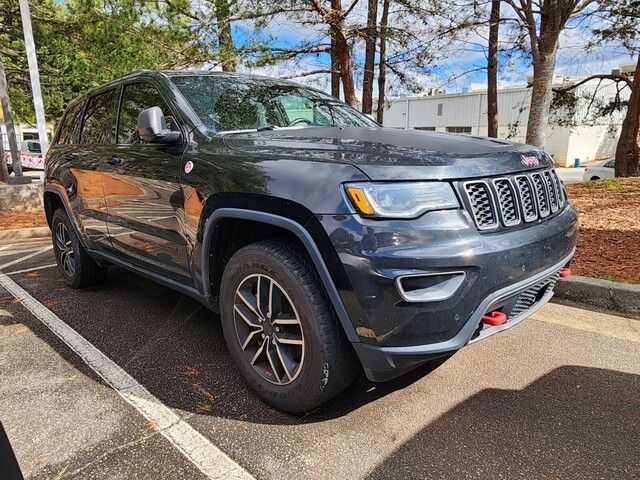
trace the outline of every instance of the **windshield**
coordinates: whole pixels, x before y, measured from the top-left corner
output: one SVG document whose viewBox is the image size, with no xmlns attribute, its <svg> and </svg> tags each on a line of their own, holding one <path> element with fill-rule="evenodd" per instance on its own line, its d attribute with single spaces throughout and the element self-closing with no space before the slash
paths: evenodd
<svg viewBox="0 0 640 480">
<path fill-rule="evenodd" d="M 180 75 L 171 77 L 172 81 L 185 97 L 207 128 L 220 132 L 269 128 L 279 128 L 301 126 L 336 126 L 379 127 L 375 122 L 347 105 L 326 94 L 299 86 L 275 81 L 242 77 Z"/>
<path fill-rule="evenodd" d="M 26 142 L 26 148 L 27 152 L 32 153 L 41 153 L 41 147 L 39 142 L 34 142 L 28 141 L 30 142 Z"/>
</svg>

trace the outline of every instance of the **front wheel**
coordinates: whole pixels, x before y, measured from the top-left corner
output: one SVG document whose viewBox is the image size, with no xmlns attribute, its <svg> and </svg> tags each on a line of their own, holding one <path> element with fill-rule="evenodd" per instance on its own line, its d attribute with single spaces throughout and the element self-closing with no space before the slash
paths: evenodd
<svg viewBox="0 0 640 480">
<path fill-rule="evenodd" d="M 267 403 L 287 412 L 304 412 L 312 409 L 338 394 L 350 384 L 358 370 L 353 352 L 338 323 L 315 271 L 306 258 L 284 241 L 265 241 L 249 245 L 237 251 L 229 261 L 223 275 L 220 298 L 222 326 L 229 351 L 248 383 Z"/>
</svg>

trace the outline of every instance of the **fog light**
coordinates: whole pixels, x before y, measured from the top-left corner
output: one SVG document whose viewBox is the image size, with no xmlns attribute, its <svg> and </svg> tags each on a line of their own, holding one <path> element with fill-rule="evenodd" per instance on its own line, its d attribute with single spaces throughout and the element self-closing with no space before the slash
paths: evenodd
<svg viewBox="0 0 640 480">
<path fill-rule="evenodd" d="M 397 289 L 404 300 L 410 302 L 430 302 L 446 300 L 452 296 L 462 283 L 465 277 L 465 272 L 459 271 L 457 272 L 449 272 L 405 275 L 396 278 Z"/>
</svg>

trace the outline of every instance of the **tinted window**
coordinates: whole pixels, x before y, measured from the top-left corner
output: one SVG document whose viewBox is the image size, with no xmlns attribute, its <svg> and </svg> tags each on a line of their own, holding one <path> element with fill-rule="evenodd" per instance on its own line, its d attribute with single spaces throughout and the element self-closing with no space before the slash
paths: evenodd
<svg viewBox="0 0 640 480">
<path fill-rule="evenodd" d="M 615 168 L 615 160 L 611 160 L 604 165 L 606 167 L 612 168 Z"/>
<path fill-rule="evenodd" d="M 76 135 L 78 131 L 79 122 L 84 102 L 80 101 L 77 101 L 68 107 L 58 131 L 58 137 L 55 143 L 60 144 L 71 144 L 77 141 Z"/>
<path fill-rule="evenodd" d="M 115 137 L 116 124 L 115 119 L 115 89 L 100 94 L 90 98 L 85 112 L 81 136 L 81 143 L 90 144 L 98 144 L 115 143 Z"/>
<path fill-rule="evenodd" d="M 125 85 L 122 101 L 119 121 L 118 144 L 126 144 L 143 143 L 139 136 L 137 128 L 137 120 L 138 116 L 141 111 L 154 106 L 160 107 L 164 114 L 168 129 L 173 130 L 177 129 L 174 119 L 171 116 L 171 111 L 166 103 L 162 98 L 158 90 L 152 85 L 148 83 L 137 83 Z"/>
<path fill-rule="evenodd" d="M 28 141 L 30 142 L 26 142 L 26 151 L 30 153 L 41 153 L 41 146 L 39 142 L 38 142 Z"/>
<path fill-rule="evenodd" d="M 202 76 L 179 75 L 172 77 L 172 81 L 178 88 L 207 127 L 217 131 L 243 130 L 271 126 L 280 128 L 302 126 L 344 126 L 377 127 L 376 123 L 344 103 L 320 92 L 300 86 L 266 79 L 230 77 L 220 75 Z"/>
</svg>

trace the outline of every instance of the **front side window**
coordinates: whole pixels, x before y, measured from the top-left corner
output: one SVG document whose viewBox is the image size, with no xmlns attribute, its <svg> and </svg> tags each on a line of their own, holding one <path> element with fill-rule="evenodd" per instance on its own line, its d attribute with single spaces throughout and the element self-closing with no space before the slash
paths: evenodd
<svg viewBox="0 0 640 480">
<path fill-rule="evenodd" d="M 87 107 L 85 111 L 81 135 L 81 143 L 86 144 L 107 144 L 115 142 L 116 118 L 115 112 L 116 104 L 116 90 L 113 89 L 91 97 L 88 101 Z"/>
<path fill-rule="evenodd" d="M 264 79 L 229 77 L 222 75 L 199 76 L 195 75 L 175 75 L 171 80 L 185 97 L 207 128 L 216 131 L 250 130 L 268 127 L 277 128 L 304 126 L 324 127 L 334 126 L 379 127 L 376 123 L 344 103 L 326 94 L 300 86 Z"/>
<path fill-rule="evenodd" d="M 175 122 L 171 115 L 170 109 L 154 85 L 146 82 L 125 85 L 121 104 L 118 131 L 117 144 L 132 144 L 145 143 L 138 134 L 137 125 L 137 119 L 140 112 L 154 106 L 160 107 L 164 114 L 168 129 L 172 130 L 176 130 Z"/>
</svg>

